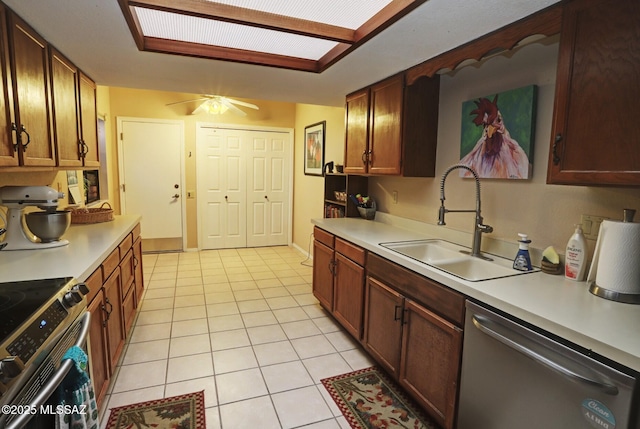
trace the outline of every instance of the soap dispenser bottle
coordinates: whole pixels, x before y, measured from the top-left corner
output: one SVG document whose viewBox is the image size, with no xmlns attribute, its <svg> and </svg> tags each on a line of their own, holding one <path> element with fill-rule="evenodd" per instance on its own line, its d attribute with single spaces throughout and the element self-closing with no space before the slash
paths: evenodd
<svg viewBox="0 0 640 429">
<path fill-rule="evenodd" d="M 524 271 L 532 271 L 532 266 L 529 251 L 528 249 L 531 242 L 528 238 L 527 234 L 518 233 L 519 239 L 519 249 L 513 263 L 513 268 L 517 270 Z"/>
<path fill-rule="evenodd" d="M 581 281 L 585 279 L 587 260 L 587 252 L 588 250 L 586 240 L 581 227 L 581 224 L 577 224 L 574 234 L 572 235 L 567 244 L 565 256 L 565 277 L 570 280 Z"/>
</svg>

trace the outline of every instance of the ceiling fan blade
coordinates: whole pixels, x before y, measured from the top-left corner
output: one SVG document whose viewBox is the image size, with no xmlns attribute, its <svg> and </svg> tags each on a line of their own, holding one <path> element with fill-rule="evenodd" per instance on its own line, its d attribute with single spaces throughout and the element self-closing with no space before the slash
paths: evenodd
<svg viewBox="0 0 640 429">
<path fill-rule="evenodd" d="M 223 98 L 230 103 L 236 104 L 244 107 L 251 108 L 257 110 L 259 110 L 259 107 L 257 105 L 241 101 L 229 98 L 223 97 L 221 98 Z"/>
<path fill-rule="evenodd" d="M 209 98 L 203 97 L 200 98 L 187 100 L 170 103 L 166 104 L 166 106 L 170 106 L 179 104 L 192 102 L 206 100 Z"/>
<path fill-rule="evenodd" d="M 231 103 L 231 100 L 223 97 L 222 96 L 219 100 L 220 103 L 227 107 L 234 113 L 240 116 L 246 116 L 246 113 Z"/>
</svg>

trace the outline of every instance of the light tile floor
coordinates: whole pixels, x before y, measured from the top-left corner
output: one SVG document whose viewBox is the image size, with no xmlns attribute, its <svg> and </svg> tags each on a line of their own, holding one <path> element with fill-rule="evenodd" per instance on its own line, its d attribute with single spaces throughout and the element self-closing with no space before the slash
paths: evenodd
<svg viewBox="0 0 640 429">
<path fill-rule="evenodd" d="M 320 382 L 324 378 L 371 366 L 374 362 L 359 346 L 319 305 L 311 291 L 312 267 L 301 253 L 291 247 L 232 249 L 179 253 L 142 255 L 146 288 L 141 307 L 105 402 L 102 427 L 106 425 L 109 408 L 201 390 L 205 391 L 207 429 L 262 429 L 281 428 L 348 429 L 349 425 Z"/>
</svg>

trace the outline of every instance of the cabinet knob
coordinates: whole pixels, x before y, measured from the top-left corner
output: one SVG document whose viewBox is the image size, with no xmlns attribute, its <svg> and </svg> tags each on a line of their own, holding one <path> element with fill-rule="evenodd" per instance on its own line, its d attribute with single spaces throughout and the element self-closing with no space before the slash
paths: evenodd
<svg viewBox="0 0 640 429">
<path fill-rule="evenodd" d="M 363 151 L 361 158 L 364 165 L 365 164 L 366 166 L 367 162 L 367 151 L 365 151 L 367 150 Z"/>
</svg>

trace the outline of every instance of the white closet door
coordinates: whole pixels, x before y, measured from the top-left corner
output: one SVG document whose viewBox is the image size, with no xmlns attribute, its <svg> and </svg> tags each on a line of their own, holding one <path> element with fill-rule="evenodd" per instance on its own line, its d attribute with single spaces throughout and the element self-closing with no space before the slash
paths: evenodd
<svg viewBox="0 0 640 429">
<path fill-rule="evenodd" d="M 247 247 L 283 245 L 288 244 L 289 178 L 288 168 L 289 164 L 289 134 L 278 132 L 248 132 L 248 159 L 247 200 Z"/>
<path fill-rule="evenodd" d="M 228 130 L 199 127 L 197 141 L 197 180 L 200 247 L 204 249 L 212 249 L 242 247 L 246 247 L 246 159 L 244 152 L 242 137 L 232 130 Z"/>
</svg>

